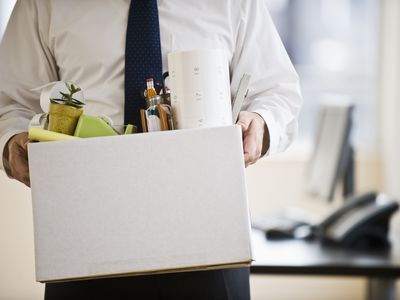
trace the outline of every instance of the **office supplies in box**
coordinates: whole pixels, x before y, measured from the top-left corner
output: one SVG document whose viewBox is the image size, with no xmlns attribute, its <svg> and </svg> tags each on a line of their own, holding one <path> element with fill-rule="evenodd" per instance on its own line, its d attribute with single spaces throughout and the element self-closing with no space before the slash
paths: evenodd
<svg viewBox="0 0 400 300">
<path fill-rule="evenodd" d="M 106 277 L 247 266 L 252 258 L 250 246 L 250 228 L 246 192 L 241 134 L 239 125 L 214 128 L 192 129 L 69 141 L 30 144 L 29 149 L 34 225 L 36 272 L 36 281 L 46 282 Z"/>
</svg>

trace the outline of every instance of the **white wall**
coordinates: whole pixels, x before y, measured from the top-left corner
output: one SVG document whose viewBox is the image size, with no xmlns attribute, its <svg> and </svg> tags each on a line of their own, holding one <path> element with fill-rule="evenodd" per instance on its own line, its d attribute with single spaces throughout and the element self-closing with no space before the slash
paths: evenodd
<svg viewBox="0 0 400 300">
<path fill-rule="evenodd" d="M 40 283 L 35 283 L 34 268 L 33 224 L 32 219 L 32 208 L 31 203 L 30 190 L 18 182 L 9 180 L 2 171 L 0 173 L 0 300 L 28 300 L 43 299 L 43 287 Z"/>
<path fill-rule="evenodd" d="M 382 11 L 381 15 L 382 23 L 381 62 L 380 103 L 381 112 L 380 110 L 381 138 L 380 142 L 383 165 L 383 173 L 384 187 L 386 191 L 400 199 L 400 124 L 400 59 L 399 55 L 400 51 L 400 36 L 399 32 L 400 26 L 400 1 L 396 0 L 382 0 Z"/>
<path fill-rule="evenodd" d="M 304 175 L 307 167 L 306 163 L 308 155 L 304 154 L 297 155 L 290 149 L 290 153 L 278 155 L 274 157 L 263 159 L 256 164 L 247 169 L 247 182 L 249 193 L 249 200 L 253 212 L 259 214 L 267 213 L 298 202 L 314 203 L 317 202 L 324 204 L 322 201 L 309 199 L 304 192 Z M 358 154 L 356 158 L 356 188 L 358 193 L 374 190 L 382 191 L 381 168 L 380 159 L 376 153 L 371 153 L 367 154 Z M 341 198 L 340 191 L 337 191 L 337 196 Z"/>
</svg>

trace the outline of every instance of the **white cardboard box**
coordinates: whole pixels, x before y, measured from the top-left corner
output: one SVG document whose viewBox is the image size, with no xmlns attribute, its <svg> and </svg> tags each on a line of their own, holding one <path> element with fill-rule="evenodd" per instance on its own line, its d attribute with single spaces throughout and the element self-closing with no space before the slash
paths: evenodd
<svg viewBox="0 0 400 300">
<path fill-rule="evenodd" d="M 84 139 L 76 141 L 37 143 L 29 145 L 29 158 L 33 204 L 36 272 L 36 280 L 41 282 L 181 271 L 231 267 L 247 265 L 252 261 L 250 242 L 250 227 L 245 180 L 240 126 L 230 126 L 217 128 L 182 130 L 112 137 Z"/>
</svg>

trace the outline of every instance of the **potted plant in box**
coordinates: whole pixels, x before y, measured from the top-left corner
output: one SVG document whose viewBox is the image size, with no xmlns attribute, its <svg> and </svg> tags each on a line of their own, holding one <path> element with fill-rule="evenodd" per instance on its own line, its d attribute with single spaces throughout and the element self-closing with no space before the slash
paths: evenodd
<svg viewBox="0 0 400 300">
<path fill-rule="evenodd" d="M 84 103 L 78 99 L 74 98 L 74 94 L 78 93 L 81 89 L 72 83 L 64 82 L 69 92 L 65 93 L 60 91 L 61 98 L 51 98 L 49 108 L 49 124 L 48 129 L 56 132 L 71 135 L 73 135 L 79 118 L 83 113 L 83 109 Z"/>
</svg>

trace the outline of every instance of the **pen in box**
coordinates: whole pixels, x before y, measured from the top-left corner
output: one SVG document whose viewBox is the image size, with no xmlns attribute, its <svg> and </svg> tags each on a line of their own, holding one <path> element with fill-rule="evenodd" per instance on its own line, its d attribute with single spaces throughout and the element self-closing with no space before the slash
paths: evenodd
<svg viewBox="0 0 400 300">
<path fill-rule="evenodd" d="M 141 117 L 141 121 L 143 132 L 148 132 L 147 125 L 146 111 L 143 109 L 141 109 L 140 112 Z"/>
</svg>

